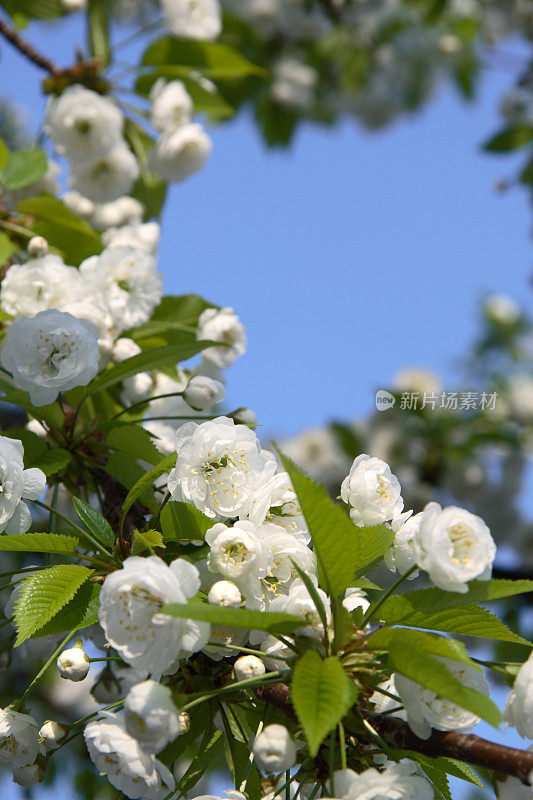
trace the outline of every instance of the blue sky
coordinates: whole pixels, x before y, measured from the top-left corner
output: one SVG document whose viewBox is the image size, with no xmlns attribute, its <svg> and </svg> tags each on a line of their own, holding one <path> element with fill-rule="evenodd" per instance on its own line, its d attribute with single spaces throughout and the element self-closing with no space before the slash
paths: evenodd
<svg viewBox="0 0 533 800">
<path fill-rule="evenodd" d="M 513 160 L 481 154 L 479 144 L 498 126 L 497 99 L 512 80 L 510 72 L 487 71 L 476 104 L 467 105 L 444 86 L 424 112 L 371 136 L 347 120 L 332 130 L 304 125 L 289 151 L 268 151 L 246 116 L 212 130 L 214 145 L 211 161 L 201 174 L 172 189 L 164 217 L 160 263 L 168 293 L 200 292 L 215 303 L 234 306 L 248 330 L 249 352 L 228 371 L 228 405 L 253 407 L 266 430 L 287 435 L 334 418 L 360 417 L 372 409 L 375 389 L 388 384 L 396 371 L 406 365 L 424 365 L 450 377 L 472 336 L 477 301 L 486 290 L 509 293 L 527 308 L 531 301 L 527 282 L 531 267 L 531 212 L 526 195 L 520 189 L 499 197 L 492 189 L 497 180 L 512 173 Z M 43 115 L 38 86 L 40 75 L 5 44 L 1 54 L 2 93 L 25 106 L 31 127 L 36 128 Z M 29 36 L 60 63 L 70 63 L 74 45 L 83 39 L 78 20 L 73 19 L 48 28 L 30 29 Z M 7 792 L 10 800 L 23 796 L 13 787 Z"/>
</svg>

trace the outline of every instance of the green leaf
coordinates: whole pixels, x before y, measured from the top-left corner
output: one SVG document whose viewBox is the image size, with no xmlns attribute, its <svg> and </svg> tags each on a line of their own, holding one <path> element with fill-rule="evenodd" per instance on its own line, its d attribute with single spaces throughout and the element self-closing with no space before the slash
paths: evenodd
<svg viewBox="0 0 533 800">
<path fill-rule="evenodd" d="M 98 614 L 100 586 L 96 583 L 87 581 L 81 585 L 72 599 L 48 622 L 33 633 L 32 638 L 53 635 L 66 631 L 75 629 L 80 630 L 98 622 Z"/>
<path fill-rule="evenodd" d="M 123 504 L 123 511 L 125 515 L 133 504 L 160 476 L 169 471 L 175 466 L 176 460 L 176 453 L 172 453 L 162 459 L 154 468 L 143 474 L 141 478 L 135 483 L 128 493 Z"/>
<path fill-rule="evenodd" d="M 111 429 L 106 438 L 106 444 L 111 448 L 119 451 L 136 459 L 141 459 L 153 465 L 158 463 L 161 459 L 161 454 L 157 449 L 149 433 L 139 425 L 131 424 L 118 423 Z"/>
<path fill-rule="evenodd" d="M 15 647 L 19 646 L 36 631 L 53 618 L 73 597 L 79 588 L 93 573 L 88 568 L 78 565 L 59 565 L 34 573 L 22 583 L 19 596 L 15 606 L 14 619 L 17 632 Z"/>
<path fill-rule="evenodd" d="M 3 266 L 17 249 L 17 247 L 7 234 L 3 232 L 0 232 L 0 266 Z"/>
<path fill-rule="evenodd" d="M 164 605 L 159 613 L 167 614 L 171 616 L 198 620 L 220 625 L 266 631 L 273 633 L 289 634 L 306 623 L 301 617 L 275 612 L 265 612 L 241 608 L 236 609 L 195 602 L 188 603 L 175 603 Z"/>
<path fill-rule="evenodd" d="M 415 614 L 423 614 L 430 615 L 447 609 L 460 608 L 493 601 L 533 591 L 533 580 L 497 580 L 487 581 L 472 581 L 469 585 L 469 592 L 464 594 L 451 592 L 436 588 L 410 591 L 387 599 L 380 610 L 380 618 L 385 620 L 390 624 L 396 624 Z"/>
<path fill-rule="evenodd" d="M 87 529 L 98 542 L 106 547 L 113 547 L 115 542 L 115 535 L 108 521 L 96 510 L 79 498 L 73 496 L 73 502 L 77 515 Z"/>
<path fill-rule="evenodd" d="M 19 552 L 33 552 L 63 554 L 74 554 L 78 543 L 78 539 L 74 537 L 58 534 L 34 532 L 14 535 L 4 534 L 0 534 L 0 551 Z"/>
<path fill-rule="evenodd" d="M 129 490 L 140 480 L 145 476 L 146 472 L 141 466 L 131 459 L 125 459 L 123 455 L 119 453 L 112 453 L 107 459 L 104 470 L 117 480 L 124 487 Z M 153 514 L 157 514 L 159 510 L 159 504 L 156 499 L 153 492 L 149 486 L 137 499 L 145 505 Z"/>
<path fill-rule="evenodd" d="M 166 541 L 190 540 L 203 540 L 206 531 L 213 527 L 214 521 L 206 516 L 192 505 L 173 501 L 168 501 L 162 509 L 160 520 L 163 534 Z"/>
<path fill-rule="evenodd" d="M 217 308 L 215 304 L 210 303 L 199 296 L 191 294 L 182 296 L 165 296 L 155 310 L 150 320 L 141 326 L 129 331 L 127 335 L 134 339 L 144 349 L 165 344 L 175 344 L 181 341 L 195 341 L 198 322 L 201 313 L 208 308 Z"/>
<path fill-rule="evenodd" d="M 34 183 L 38 180 L 46 173 L 47 167 L 47 159 L 45 153 L 41 150 L 33 150 L 31 151 L 18 151 L 10 153 L 7 164 L 0 171 L 0 183 L 7 191 L 14 192 Z"/>
<path fill-rule="evenodd" d="M 158 531 L 154 530 L 142 531 L 144 532 L 134 531 L 134 534 L 131 555 L 138 555 L 147 551 L 154 555 L 155 549 L 165 547 L 162 534 Z"/>
<path fill-rule="evenodd" d="M 294 668 L 291 686 L 291 699 L 304 731 L 309 747 L 310 756 L 315 757 L 323 740 L 343 718 L 355 701 L 357 692 L 344 671 L 337 657 L 333 656 L 323 660 L 315 650 L 308 650 L 297 662 Z"/>
<path fill-rule="evenodd" d="M 64 13 L 64 8 L 60 0 L 3 0 L 1 4 L 12 17 L 19 17 L 23 15 L 26 17 L 45 20 L 57 18 Z"/>
<path fill-rule="evenodd" d="M 48 194 L 44 194 L 20 202 L 16 207 L 16 211 L 22 214 L 28 214 L 36 219 L 29 225 L 35 234 L 43 236 L 51 246 L 60 251 L 66 263 L 76 266 L 90 256 L 101 253 L 102 245 L 99 234 L 95 231 L 82 219 L 76 215 L 59 199 Z"/>
<path fill-rule="evenodd" d="M 406 758 L 414 760 L 418 763 L 426 770 L 426 765 L 432 766 L 442 772 L 453 776 L 475 785 L 481 788 L 485 788 L 484 785 L 468 765 L 458 760 L 442 756 L 434 758 L 407 750 L 393 749 L 393 753 L 400 758 Z"/>
<path fill-rule="evenodd" d="M 149 45 L 142 58 L 141 65 L 147 65 L 168 66 L 174 69 L 185 67 L 189 69 L 181 75 L 190 75 L 191 70 L 199 71 L 205 76 L 212 79 L 237 79 L 253 75 L 265 75 L 265 71 L 247 60 L 237 51 L 226 45 L 201 41 L 186 41 L 171 37 L 164 37 Z M 169 78 L 178 77 L 175 72 L 171 72 Z"/>
<path fill-rule="evenodd" d="M 144 218 L 147 220 L 160 217 L 165 202 L 167 191 L 167 183 L 155 174 L 145 170 L 141 174 L 130 193 L 130 195 L 139 201 L 146 208 Z"/>
<path fill-rule="evenodd" d="M 88 19 L 89 51 L 92 56 L 100 61 L 103 66 L 108 66 L 110 59 L 109 22 L 110 24 L 109 4 L 104 0 L 89 0 Z"/>
<path fill-rule="evenodd" d="M 529 642 L 513 632 L 500 620 L 488 610 L 480 606 L 465 606 L 458 614 L 456 609 L 446 609 L 428 614 L 418 611 L 414 611 L 405 615 L 401 612 L 405 609 L 401 596 L 389 597 L 387 618 L 380 612 L 378 617 L 389 623 L 393 622 L 405 626 L 435 630 L 469 636 L 488 638 L 532 646 Z"/>
<path fill-rule="evenodd" d="M 506 152 L 522 147 L 530 142 L 533 138 L 533 126 L 529 125 L 517 125 L 505 129 L 501 131 L 485 143 L 483 147 L 486 151 L 499 153 Z"/>
<path fill-rule="evenodd" d="M 330 499 L 325 489 L 306 475 L 288 458 L 281 454 L 282 461 L 290 477 L 312 537 L 314 550 L 316 554 L 321 585 L 328 588 L 328 593 L 333 597 L 337 597 L 353 584 L 356 570 L 363 567 L 390 546 L 394 536 L 392 532 L 385 533 L 382 526 L 367 529 L 356 527 L 342 508 Z"/>
<path fill-rule="evenodd" d="M 67 451 L 61 448 L 54 448 L 48 450 L 35 458 L 32 465 L 42 470 L 47 477 L 55 474 L 66 467 L 71 462 L 71 454 Z"/>
<path fill-rule="evenodd" d="M 196 751 L 195 756 L 184 774 L 177 785 L 181 793 L 185 794 L 194 787 L 207 770 L 217 758 L 222 748 L 224 739 L 222 731 L 210 726 L 206 730 L 200 746 Z"/>
<path fill-rule="evenodd" d="M 10 154 L 8 149 L 4 141 L 0 138 L 0 170 L 2 170 L 6 165 L 9 159 Z"/>
<path fill-rule="evenodd" d="M 126 378 L 142 372 L 164 366 L 173 365 L 190 358 L 210 346 L 216 345 L 217 343 L 205 340 L 164 346 L 147 350 L 114 365 L 99 376 L 88 385 L 86 391 L 87 395 L 106 389 L 120 382 Z"/>
<path fill-rule="evenodd" d="M 490 699 L 479 692 L 464 685 L 434 656 L 449 658 L 463 662 L 477 668 L 467 657 L 463 646 L 455 641 L 434 635 L 406 629 L 393 629 L 383 628 L 370 636 L 368 642 L 368 650 L 388 650 L 390 663 L 394 670 L 465 709 L 470 710 L 497 728 L 501 720 L 500 711 Z"/>
<path fill-rule="evenodd" d="M 17 439 L 22 442 L 24 449 L 24 462 L 25 468 L 31 468 L 36 466 L 35 461 L 48 450 L 47 446 L 44 440 L 39 436 L 26 428 L 12 428 L 3 432 L 3 435 L 9 438 Z"/>
</svg>

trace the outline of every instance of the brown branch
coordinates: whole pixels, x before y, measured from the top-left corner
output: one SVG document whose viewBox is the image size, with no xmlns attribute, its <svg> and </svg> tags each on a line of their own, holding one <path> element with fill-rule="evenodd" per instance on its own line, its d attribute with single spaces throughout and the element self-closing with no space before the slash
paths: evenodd
<svg viewBox="0 0 533 800">
<path fill-rule="evenodd" d="M 17 31 L 4 20 L 0 17 L 0 32 L 19 52 L 36 65 L 53 75 L 59 74 L 60 70 L 53 62 L 41 53 L 32 45 L 19 35 Z"/>
<path fill-rule="evenodd" d="M 367 711 L 361 711 L 363 716 L 387 744 L 398 749 L 415 751 L 433 758 L 444 756 L 516 777 L 526 785 L 530 785 L 530 775 L 533 770 L 533 752 L 509 747 L 492 742 L 471 734 L 435 731 L 425 740 L 419 738 L 412 732 L 407 723 L 397 717 L 387 716 Z M 256 697 L 284 711 L 292 720 L 298 721 L 290 700 L 290 689 L 285 683 L 262 685 L 255 689 Z M 351 734 L 361 741 L 373 742 L 370 733 L 352 731 Z"/>
</svg>

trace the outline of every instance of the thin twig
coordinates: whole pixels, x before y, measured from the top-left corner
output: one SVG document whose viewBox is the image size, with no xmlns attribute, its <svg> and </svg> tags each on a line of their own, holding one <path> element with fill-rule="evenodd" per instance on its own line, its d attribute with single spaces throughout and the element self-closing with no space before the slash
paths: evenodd
<svg viewBox="0 0 533 800">
<path fill-rule="evenodd" d="M 57 75 L 60 71 L 59 67 L 47 57 L 41 53 L 32 45 L 19 35 L 15 28 L 9 25 L 4 19 L 0 18 L 0 32 L 20 53 L 37 66 L 53 75 Z"/>
</svg>

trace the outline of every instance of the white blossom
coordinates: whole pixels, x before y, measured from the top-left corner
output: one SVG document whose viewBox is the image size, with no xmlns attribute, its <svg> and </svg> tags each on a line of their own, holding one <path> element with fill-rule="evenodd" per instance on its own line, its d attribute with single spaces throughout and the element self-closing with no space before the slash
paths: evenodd
<svg viewBox="0 0 533 800">
<path fill-rule="evenodd" d="M 297 629 L 297 633 L 321 639 L 325 633 L 318 611 L 312 598 L 303 582 L 298 579 L 291 584 L 287 595 L 276 596 L 270 604 L 269 610 L 273 612 L 280 612 L 301 617 L 305 620 L 305 625 Z M 309 575 L 315 585 L 317 593 L 324 606 L 328 626 L 331 621 L 331 612 L 330 601 L 325 592 L 317 586 L 317 578 L 313 575 Z"/>
<path fill-rule="evenodd" d="M 205 540 L 210 548 L 207 563 L 209 569 L 233 580 L 265 577 L 269 572 L 272 562 L 272 554 L 258 533 L 257 527 L 248 521 L 237 521 L 232 527 L 228 527 L 222 523 L 217 523 L 205 533 Z"/>
<path fill-rule="evenodd" d="M 432 582 L 441 589 L 463 593 L 468 592 L 468 581 L 475 579 L 482 580 L 489 580 L 492 573 L 492 565 L 497 550 L 488 527 L 481 518 L 459 507 L 449 506 L 443 510 L 438 503 L 429 502 L 424 509 L 418 530 L 413 540 L 414 552 L 416 563 L 427 572 Z"/>
<path fill-rule="evenodd" d="M 265 653 L 263 660 L 268 670 L 273 671 L 287 671 L 289 668 L 285 660 L 279 659 L 285 659 L 293 655 L 293 651 L 289 647 L 274 636 L 269 634 L 260 644 L 260 650 Z M 288 642 L 292 643 L 292 639 L 286 637 Z"/>
<path fill-rule="evenodd" d="M 210 627 L 207 623 L 172 617 L 158 612 L 165 603 L 184 603 L 197 592 L 200 586 L 198 569 L 182 559 L 176 559 L 168 566 L 157 555 L 144 558 L 133 556 L 124 560 L 122 568 L 107 576 L 102 587 L 100 597 L 99 619 L 108 641 L 119 653 L 126 662 L 138 669 L 146 669 L 153 673 L 164 673 L 171 669 L 177 661 L 202 648 L 209 638 Z"/>
<path fill-rule="evenodd" d="M 39 740 L 39 732 L 38 725 L 32 717 L 26 714 L 19 713 L 9 708 L 0 711 L 0 763 L 7 763 L 12 768 L 24 767 L 33 764 L 38 754 L 44 754 L 44 749 Z"/>
<path fill-rule="evenodd" d="M 264 454 L 256 435 L 247 426 L 235 425 L 234 421 L 226 417 L 221 417 L 200 424 L 189 422 L 177 430 L 175 441 L 177 456 L 176 466 L 169 475 L 168 487 L 173 499 L 192 503 L 207 516 L 213 518 L 218 515 L 228 517 L 238 516 L 242 508 L 247 504 L 259 485 L 269 479 L 276 471 L 276 462 L 270 455 Z"/>
<path fill-rule="evenodd" d="M 30 787 L 36 785 L 44 779 L 45 773 L 43 768 L 37 761 L 36 763 L 21 767 L 14 767 L 12 770 L 12 778 L 14 783 L 23 787 Z"/>
<path fill-rule="evenodd" d="M 117 701 L 125 697 L 130 689 L 137 684 L 147 679 L 148 675 L 148 671 L 135 669 L 119 662 L 109 662 L 108 667 L 100 673 L 98 680 L 91 689 L 91 693 L 94 699 L 99 703 L 103 705 L 107 705 Z M 98 625 L 98 627 L 103 637 L 103 630 Z"/>
<path fill-rule="evenodd" d="M 479 717 L 475 714 L 440 696 L 430 690 L 401 675 L 397 674 L 395 679 L 396 688 L 405 708 L 408 723 L 412 730 L 419 738 L 426 739 L 430 736 L 432 728 L 437 730 L 446 731 L 450 730 L 464 732 L 471 730 L 479 721 Z M 447 658 L 435 656 L 464 687 L 473 689 L 488 697 L 489 693 L 489 687 L 482 673 L 468 664 Z"/>
<path fill-rule="evenodd" d="M 299 539 L 303 538 L 308 544 L 311 538 L 296 495 L 287 472 L 281 472 L 274 475 L 267 481 L 259 485 L 256 491 L 241 514 L 257 525 L 264 523 L 272 523 Z"/>
<path fill-rule="evenodd" d="M 29 241 L 27 247 L 27 251 L 30 258 L 38 258 L 43 256 L 47 254 L 49 247 L 47 240 L 41 236 L 33 236 Z"/>
<path fill-rule="evenodd" d="M 90 663 L 88 656 L 84 652 L 81 640 L 77 640 L 76 644 L 72 647 L 62 652 L 57 659 L 57 665 L 59 673 L 62 678 L 77 682 L 85 679 L 89 671 Z"/>
<path fill-rule="evenodd" d="M 531 800 L 532 797 L 531 786 L 524 785 L 520 779 L 510 776 L 509 776 L 503 781 L 497 781 L 496 785 L 497 789 L 497 794 L 498 800 Z"/>
<path fill-rule="evenodd" d="M 257 737 L 253 745 L 253 753 L 257 764 L 260 769 L 268 773 L 276 773 L 291 769 L 296 761 L 296 746 L 286 727 L 277 723 L 266 726 Z"/>
<path fill-rule="evenodd" d="M 208 602 L 213 605 L 232 608 L 236 608 L 240 607 L 242 600 L 241 592 L 237 585 L 231 581 L 221 580 L 213 584 L 208 593 Z"/>
<path fill-rule="evenodd" d="M 401 708 L 402 704 L 401 699 L 395 699 L 387 695 L 395 695 L 398 698 L 398 691 L 396 687 L 396 676 L 393 674 L 390 678 L 378 685 L 379 689 L 384 690 L 381 692 L 376 690 L 371 696 L 370 700 L 374 705 L 374 710 L 381 714 L 385 712 L 389 713 L 396 709 L 392 715 L 400 718 L 406 721 L 407 717 L 405 710 Z M 389 693 L 385 695 L 383 692 Z"/>
<path fill-rule="evenodd" d="M 0 531 L 4 531 L 9 534 L 25 533 L 30 527 L 32 521 L 30 512 L 23 500 L 36 500 L 43 494 L 46 484 L 46 476 L 39 468 L 23 469 L 24 448 L 21 440 L 0 436 Z"/>
<path fill-rule="evenodd" d="M 170 32 L 176 36 L 183 38 L 206 40 L 212 40 L 217 38 L 222 29 L 221 12 L 219 0 L 161 0 L 165 23 Z"/>
<path fill-rule="evenodd" d="M 414 773 L 414 765 L 402 763 L 398 763 L 389 766 L 381 772 L 371 767 L 360 773 L 354 773 L 347 790 L 342 796 L 346 800 L 433 800 L 434 794 L 431 784 L 421 776 Z"/>
<path fill-rule="evenodd" d="M 397 373 L 393 382 L 394 389 L 399 392 L 417 393 L 422 395 L 438 394 L 442 389 L 442 384 L 438 375 L 427 369 L 415 367 L 406 368 Z"/>
<path fill-rule="evenodd" d="M 146 252 L 152 255 L 156 254 L 159 243 L 160 233 L 160 224 L 154 221 L 149 222 L 143 223 L 136 222 L 118 227 L 108 228 L 102 235 L 102 242 L 108 247 L 129 247 Z"/>
<path fill-rule="evenodd" d="M 517 675 L 512 689 L 507 699 L 503 716 L 506 726 L 514 727 L 523 738 L 533 739 L 533 652 L 527 660 L 520 668 Z"/>
<path fill-rule="evenodd" d="M 202 168 L 209 157 L 212 147 L 211 140 L 199 124 L 192 123 L 182 126 L 169 133 L 163 134 L 156 142 L 155 146 L 150 152 L 150 166 L 152 171 L 168 182 L 177 183 L 182 181 Z"/>
<path fill-rule="evenodd" d="M 166 82 L 164 78 L 160 78 L 154 84 L 150 92 L 149 98 L 151 102 L 151 122 L 153 127 L 162 132 L 172 131 L 179 127 L 190 123 L 193 112 L 193 102 L 182 81 L 176 80 Z"/>
<path fill-rule="evenodd" d="M 365 613 L 368 609 L 370 605 L 365 593 L 361 588 L 348 588 L 345 593 L 345 596 L 342 602 L 342 604 L 347 611 L 351 612 L 357 609 L 361 609 Z"/>
<path fill-rule="evenodd" d="M 67 88 L 57 99 L 52 99 L 47 107 L 45 130 L 53 141 L 59 153 L 74 162 L 93 161 L 107 155 L 121 141 L 124 117 L 114 101 L 80 85 L 76 84 Z M 84 194 L 91 195 L 79 189 Z"/>
<path fill-rule="evenodd" d="M 194 375 L 191 378 L 183 394 L 183 398 L 189 406 L 198 411 L 204 410 L 223 401 L 225 396 L 225 386 L 219 381 L 214 380 L 208 376 Z"/>
<path fill-rule="evenodd" d="M 133 800 L 161 800 L 175 788 L 175 781 L 168 769 L 152 755 L 145 752 L 137 741 L 126 731 L 124 721 L 112 714 L 108 718 L 91 722 L 85 727 L 84 737 L 91 759 L 101 773 L 105 774 L 110 783 L 117 789 Z"/>
<path fill-rule="evenodd" d="M 79 192 L 72 190 L 65 192 L 62 196 L 62 200 L 69 209 L 78 216 L 89 221 L 95 209 L 95 205 L 92 201 L 85 197 Z"/>
<path fill-rule="evenodd" d="M 270 568 L 270 574 L 280 582 L 285 583 L 298 578 L 298 574 L 292 562 L 307 574 L 316 576 L 317 570 L 316 556 L 308 546 L 304 535 L 297 532 L 289 533 L 278 525 L 273 523 L 268 523 L 258 527 L 257 534 L 266 544 L 272 556 L 272 562 Z"/>
<path fill-rule="evenodd" d="M 401 513 L 391 521 L 391 527 L 395 534 L 394 542 L 384 556 L 384 560 L 387 567 L 393 572 L 397 570 L 402 575 L 409 571 L 416 563 L 414 551 L 414 539 L 419 529 L 423 514 L 422 512 L 413 516 L 413 511 L 407 511 Z M 407 580 L 413 580 L 419 575 L 417 570 Z"/>
<path fill-rule="evenodd" d="M 2 281 L 0 289 L 0 307 L 13 317 L 26 316 L 32 317 L 41 311 L 56 309 L 62 310 L 67 303 L 74 302 L 80 298 L 83 292 L 82 284 L 78 270 L 73 267 L 65 265 L 61 257 L 51 254 L 45 254 L 39 257 L 32 258 L 24 264 L 16 264 L 11 266 Z"/>
<path fill-rule="evenodd" d="M 86 198 L 82 199 L 91 204 L 92 208 L 88 215 L 93 226 L 98 229 L 104 231 L 121 227 L 141 224 L 144 213 L 144 206 L 136 199 L 125 194 L 110 202 L 99 204 L 94 204 Z"/>
<path fill-rule="evenodd" d="M 209 308 L 204 310 L 198 319 L 197 339 L 219 342 L 225 346 L 220 346 L 207 348 L 202 352 L 203 358 L 211 361 L 220 368 L 228 367 L 240 356 L 246 351 L 246 331 L 232 308 L 225 307 L 221 309 Z"/>
<path fill-rule="evenodd" d="M 162 292 L 162 277 L 158 271 L 154 258 L 145 252 L 128 247 L 111 247 L 106 249 L 99 255 L 88 258 L 79 266 L 80 274 L 94 293 L 98 296 L 110 319 L 111 324 L 117 333 L 129 328 L 140 325 L 148 320 L 153 310 L 161 300 Z"/>
<path fill-rule="evenodd" d="M 401 489 L 398 479 L 392 474 L 389 466 L 379 458 L 374 458 L 366 454 L 361 454 L 354 460 L 349 474 L 341 484 L 341 496 L 343 501 L 351 506 L 350 515 L 353 521 L 358 525 L 376 525 L 391 519 L 401 512 L 403 508 L 403 500 L 401 496 Z"/>
<path fill-rule="evenodd" d="M 124 142 L 119 142 L 112 150 L 99 156 L 96 160 L 86 161 L 77 161 L 72 164 L 69 184 L 72 188 L 96 203 L 108 203 L 128 193 L 139 176 L 140 172 L 138 163 L 134 155 Z"/>
<path fill-rule="evenodd" d="M 276 102 L 293 109 L 304 111 L 312 107 L 314 96 L 314 90 L 318 77 L 316 70 L 294 58 L 283 58 L 274 65 L 273 74 L 274 79 L 271 89 L 271 95 Z"/>
<path fill-rule="evenodd" d="M 236 679 L 239 681 L 260 676 L 266 673 L 265 665 L 262 660 L 256 656 L 252 655 L 243 655 L 236 660 L 234 664 L 234 670 Z"/>
<path fill-rule="evenodd" d="M 125 727 L 128 733 L 138 741 L 142 749 L 149 753 L 158 753 L 183 732 L 180 721 L 178 710 L 172 700 L 172 694 L 171 689 L 151 679 L 137 684 L 130 689 L 125 699 L 124 716 Z"/>
<path fill-rule="evenodd" d="M 42 725 L 39 731 L 39 739 L 46 750 L 54 748 L 60 743 L 61 743 L 68 733 L 68 728 L 55 721 L 49 720 Z"/>
<path fill-rule="evenodd" d="M 41 311 L 33 318 L 19 317 L 7 329 L 6 342 L 2 350 L 0 359 L 3 366 L 12 373 L 15 384 L 30 393 L 31 402 L 38 407 L 54 401 L 59 393 L 89 383 L 98 371 L 98 332 L 93 323 L 56 310 Z"/>
<path fill-rule="evenodd" d="M 498 324 L 507 326 L 512 325 L 518 321 L 521 314 L 520 309 L 516 302 L 509 296 L 492 294 L 485 298 L 483 305 L 483 309 L 487 317 L 492 321 Z"/>
</svg>

